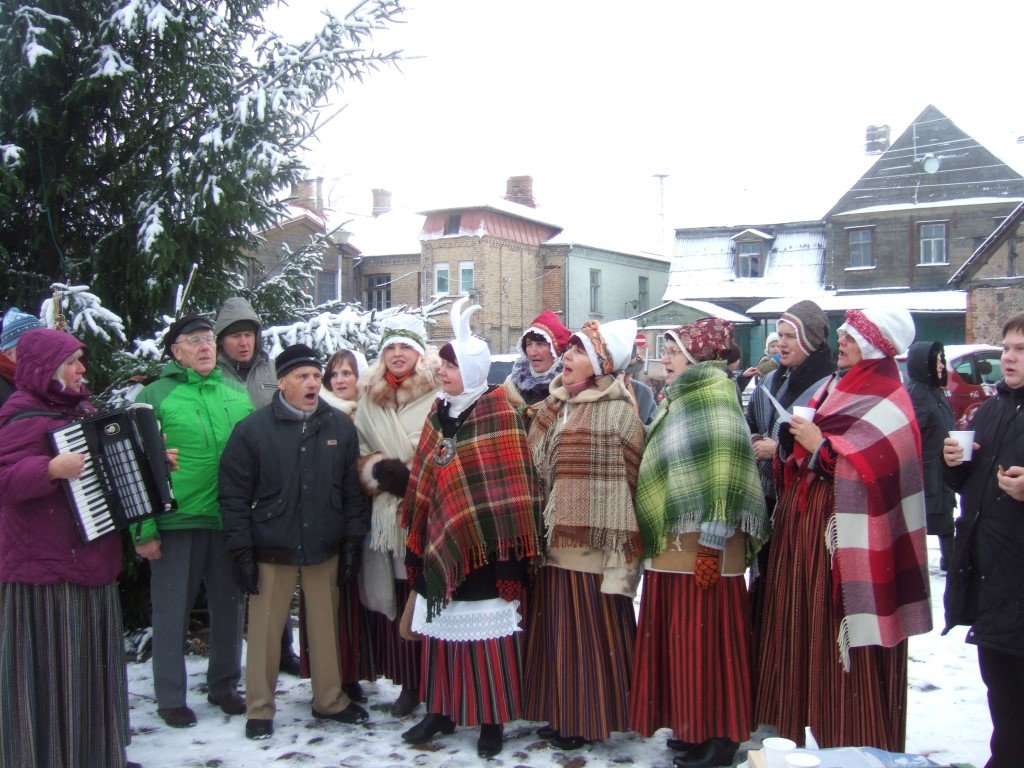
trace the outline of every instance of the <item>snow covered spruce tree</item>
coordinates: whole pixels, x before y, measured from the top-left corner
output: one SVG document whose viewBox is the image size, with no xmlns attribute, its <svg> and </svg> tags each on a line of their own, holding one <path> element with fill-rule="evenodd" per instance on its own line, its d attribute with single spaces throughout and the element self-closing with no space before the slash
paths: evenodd
<svg viewBox="0 0 1024 768">
<path fill-rule="evenodd" d="M 302 45 L 288 44 L 264 26 L 261 14 L 277 0 L 93 0 L 22 2 L 0 3 L 0 258 L 5 268 L 0 279 L 0 305 L 33 306 L 52 284 L 88 285 L 104 305 L 123 319 L 127 338 L 145 337 L 161 326 L 161 315 L 174 314 L 177 288 L 199 264 L 185 309 L 211 309 L 240 287 L 240 276 L 259 233 L 282 214 L 280 194 L 303 176 L 300 149 L 336 106 L 330 103 L 346 85 L 401 57 L 399 52 L 380 53 L 368 46 L 373 33 L 393 23 L 403 13 L 402 0 L 363 0 L 341 19 L 325 12 L 323 28 Z"/>
</svg>

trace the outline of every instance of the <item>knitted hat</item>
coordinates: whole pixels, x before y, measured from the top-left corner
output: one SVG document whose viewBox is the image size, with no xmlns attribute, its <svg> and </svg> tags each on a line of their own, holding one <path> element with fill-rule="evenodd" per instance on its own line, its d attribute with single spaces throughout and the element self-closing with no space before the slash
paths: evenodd
<svg viewBox="0 0 1024 768">
<path fill-rule="evenodd" d="M 724 359 L 732 346 L 733 326 L 731 322 L 715 317 L 705 317 L 694 322 L 667 332 L 666 335 L 673 339 L 691 363 L 695 364 L 700 362 Z"/>
<path fill-rule="evenodd" d="M 462 377 L 464 391 L 468 392 L 486 384 L 490 367 L 490 351 L 486 341 L 472 335 L 469 322 L 472 315 L 482 307 L 474 305 L 462 313 L 462 309 L 469 297 L 462 297 L 453 304 L 450 311 L 451 322 L 456 338 L 444 346 L 440 352 L 442 359 L 446 359 L 449 348 L 454 354 Z"/>
<path fill-rule="evenodd" d="M 775 332 L 770 332 L 765 339 L 764 354 L 771 354 L 770 349 L 771 344 L 779 341 L 779 335 Z"/>
<path fill-rule="evenodd" d="M 886 306 L 859 310 L 847 310 L 845 317 L 847 321 L 839 328 L 854 338 L 864 359 L 880 359 L 884 357 L 894 357 L 907 351 L 915 336 L 915 325 L 910 312 L 903 308 Z"/>
<path fill-rule="evenodd" d="M 563 325 L 556 314 L 548 309 L 535 318 L 524 332 L 520 340 L 520 347 L 525 354 L 526 348 L 526 336 L 531 333 L 538 334 L 546 340 L 554 357 L 558 358 L 564 352 L 571 334 L 569 330 Z"/>
<path fill-rule="evenodd" d="M 163 338 L 163 345 L 166 353 L 170 355 L 170 348 L 172 344 L 177 343 L 177 339 L 183 335 L 187 334 L 200 330 L 213 330 L 214 324 L 210 319 L 201 315 L 193 314 L 181 317 L 170 325 Z"/>
<path fill-rule="evenodd" d="M 275 359 L 275 365 L 276 375 L 279 380 L 296 368 L 307 366 L 312 366 L 322 372 L 322 364 L 316 353 L 309 347 L 303 344 L 294 344 L 285 348 Z"/>
<path fill-rule="evenodd" d="M 594 370 L 596 376 L 613 373 L 624 370 L 631 360 L 633 347 L 638 327 L 637 322 L 632 319 L 621 319 L 602 324 L 595 320 L 586 321 L 580 331 L 573 334 L 570 339 L 576 338 L 586 351 Z"/>
<path fill-rule="evenodd" d="M 12 307 L 4 314 L 2 325 L 2 334 L 0 334 L 0 351 L 6 351 L 16 346 L 20 336 L 26 331 L 44 327 L 40 321 L 35 317 L 22 311 L 16 307 Z"/>
<path fill-rule="evenodd" d="M 425 341 L 427 335 L 425 325 L 419 317 L 406 313 L 401 313 L 384 318 L 381 322 L 382 334 L 378 350 L 380 353 L 389 346 L 395 344 L 404 344 L 413 348 L 421 355 L 426 354 Z"/>
<path fill-rule="evenodd" d="M 797 342 L 800 348 L 807 356 L 827 342 L 829 334 L 828 319 L 819 306 L 810 300 L 803 300 L 791 306 L 779 319 L 777 323 L 786 322 L 794 326 L 796 330 Z"/>
</svg>

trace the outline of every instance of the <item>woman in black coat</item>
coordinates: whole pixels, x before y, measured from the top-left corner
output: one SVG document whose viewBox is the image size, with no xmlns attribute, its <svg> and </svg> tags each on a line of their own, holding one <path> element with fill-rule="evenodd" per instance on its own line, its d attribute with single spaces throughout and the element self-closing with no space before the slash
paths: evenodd
<svg viewBox="0 0 1024 768">
<path fill-rule="evenodd" d="M 953 553 L 955 494 L 945 483 L 943 476 L 944 464 L 942 458 L 943 441 L 954 427 L 955 419 L 944 389 L 947 382 L 946 362 L 943 345 L 939 342 L 922 341 L 913 344 L 908 350 L 906 387 L 910 395 L 921 434 L 927 533 L 938 536 L 940 547 L 940 569 L 945 571 Z"/>
</svg>

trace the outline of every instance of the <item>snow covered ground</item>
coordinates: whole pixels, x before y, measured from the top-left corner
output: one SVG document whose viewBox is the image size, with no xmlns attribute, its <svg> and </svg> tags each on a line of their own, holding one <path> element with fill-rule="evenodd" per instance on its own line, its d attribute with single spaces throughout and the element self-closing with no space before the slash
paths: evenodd
<svg viewBox="0 0 1024 768">
<path fill-rule="evenodd" d="M 205 657 L 191 656 L 187 659 L 190 678 L 189 705 L 197 712 L 198 725 L 190 729 L 170 729 L 157 717 L 149 663 L 128 665 L 133 742 L 129 747 L 129 758 L 148 768 L 240 768 L 253 765 L 342 766 L 350 768 L 404 766 L 411 768 L 457 768 L 482 764 L 476 753 L 477 729 L 458 729 L 453 736 L 441 736 L 432 744 L 413 748 L 402 741 L 400 734 L 420 720 L 423 708 L 401 721 L 392 717 L 387 709 L 399 690 L 387 681 L 363 685 L 369 696 L 370 722 L 358 727 L 312 719 L 309 681 L 283 676 L 279 679 L 274 737 L 264 741 L 248 741 L 244 735 L 245 716 L 227 717 L 205 700 Z M 991 728 L 984 689 L 978 672 L 975 648 L 963 642 L 966 631 L 962 627 L 941 638 L 943 576 L 937 569 L 938 555 L 935 537 L 929 537 L 933 610 L 937 629 L 928 635 L 911 639 L 910 650 L 910 685 L 907 752 L 928 755 L 936 764 L 969 763 L 981 768 L 989 758 L 988 743 Z M 559 752 L 534 734 L 538 724 L 519 721 L 506 726 L 504 751 L 490 764 L 534 768 L 575 768 L 629 765 L 671 768 L 673 753 L 665 748 L 666 730 L 647 740 L 632 733 L 615 734 L 608 742 L 588 745 L 576 752 Z M 742 747 L 757 747 L 766 731 Z"/>
</svg>

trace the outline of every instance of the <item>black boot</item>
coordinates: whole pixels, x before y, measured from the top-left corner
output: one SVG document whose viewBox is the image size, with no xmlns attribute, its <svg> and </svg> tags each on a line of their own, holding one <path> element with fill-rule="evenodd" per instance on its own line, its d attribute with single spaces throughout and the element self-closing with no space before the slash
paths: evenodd
<svg viewBox="0 0 1024 768">
<path fill-rule="evenodd" d="M 402 738 L 407 742 L 413 744 L 422 744 L 428 742 L 438 733 L 449 735 L 455 731 L 455 723 L 450 717 L 440 714 L 432 713 L 426 715 L 419 723 L 403 733 Z"/>
<path fill-rule="evenodd" d="M 488 759 L 495 756 L 501 752 L 503 741 L 503 724 L 481 724 L 480 733 L 477 746 L 478 750 L 478 756 L 484 759 Z"/>
<path fill-rule="evenodd" d="M 698 744 L 689 751 L 674 758 L 673 763 L 676 768 L 712 768 L 732 765 L 734 756 L 740 745 L 727 738 L 713 737 Z"/>
<path fill-rule="evenodd" d="M 540 738 L 549 740 L 559 736 L 559 731 L 549 724 L 547 724 L 537 729 L 536 733 Z"/>
<path fill-rule="evenodd" d="M 410 714 L 418 707 L 419 701 L 418 693 L 415 689 L 404 685 L 398 698 L 392 705 L 390 711 L 393 717 L 400 718 Z"/>
<path fill-rule="evenodd" d="M 940 555 L 939 567 L 941 572 L 946 572 L 953 559 L 954 547 L 954 535 L 939 535 Z"/>
<path fill-rule="evenodd" d="M 690 751 L 696 746 L 694 743 L 675 738 L 669 738 L 666 743 L 667 748 L 674 751 L 685 753 Z"/>
</svg>

